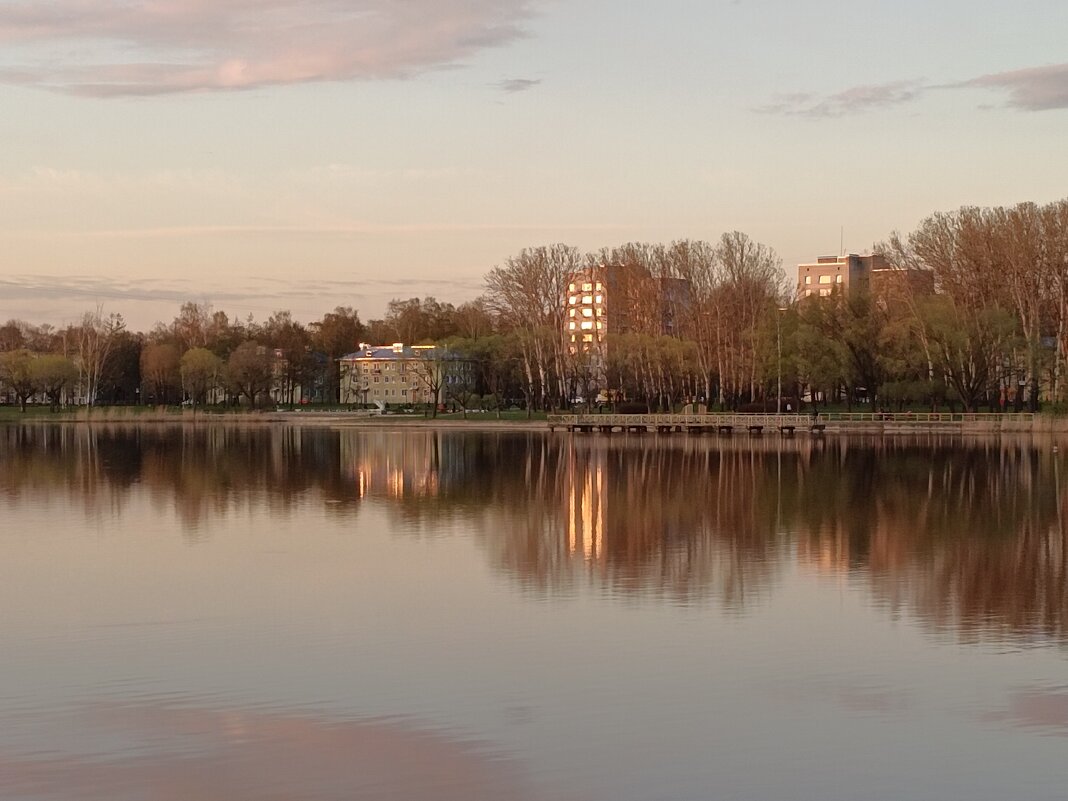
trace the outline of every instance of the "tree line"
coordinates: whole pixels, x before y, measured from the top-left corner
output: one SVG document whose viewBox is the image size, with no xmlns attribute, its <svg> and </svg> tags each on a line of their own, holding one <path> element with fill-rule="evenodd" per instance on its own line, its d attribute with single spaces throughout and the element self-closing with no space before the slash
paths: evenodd
<svg viewBox="0 0 1068 801">
<path fill-rule="evenodd" d="M 147 332 L 130 332 L 121 316 L 93 309 L 77 323 L 60 328 L 13 320 L 0 327 L 0 390 L 12 401 L 161 404 L 340 402 L 343 377 L 339 360 L 362 344 L 435 344 L 450 352 L 458 373 L 442 385 L 451 403 L 462 408 L 516 405 L 532 410 L 561 408 L 577 400 L 667 410 L 691 401 L 725 409 L 769 410 L 806 401 L 892 408 L 949 405 L 964 409 L 1037 409 L 1041 399 L 1062 400 L 1068 341 L 1068 199 L 1042 206 L 1030 203 L 932 214 L 908 234 L 894 233 L 875 248 L 893 268 L 881 283 L 799 300 L 775 250 L 737 231 L 712 242 L 631 243 L 587 253 L 564 243 L 526 248 L 488 272 L 482 296 L 456 306 L 429 297 L 391 300 L 382 318 L 363 322 L 354 307 L 340 306 L 307 324 L 280 310 L 264 321 L 234 318 L 205 304 L 184 303 L 171 323 L 160 322 Z M 592 276 L 604 265 L 617 265 L 634 279 L 613 287 L 604 335 L 592 347 L 570 338 L 568 297 L 577 276 Z M 936 291 L 921 291 L 907 276 L 923 272 Z"/>
</svg>

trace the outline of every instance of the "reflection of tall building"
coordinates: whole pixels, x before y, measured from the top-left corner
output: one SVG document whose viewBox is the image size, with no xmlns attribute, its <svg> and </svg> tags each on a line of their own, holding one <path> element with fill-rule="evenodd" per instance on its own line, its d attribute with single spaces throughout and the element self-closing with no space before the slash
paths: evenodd
<svg viewBox="0 0 1068 801">
<path fill-rule="evenodd" d="M 389 432 L 366 433 L 346 432 L 341 437 L 341 463 L 344 476 L 355 485 L 358 498 L 374 497 L 396 499 L 437 496 L 440 491 L 440 433 L 434 432 L 421 436 L 402 436 Z"/>
<path fill-rule="evenodd" d="M 603 558 L 606 532 L 607 494 L 605 464 L 599 459 L 591 459 L 578 462 L 573 451 L 566 490 L 567 498 L 566 548 L 569 555 L 581 555 L 590 562 Z"/>
</svg>

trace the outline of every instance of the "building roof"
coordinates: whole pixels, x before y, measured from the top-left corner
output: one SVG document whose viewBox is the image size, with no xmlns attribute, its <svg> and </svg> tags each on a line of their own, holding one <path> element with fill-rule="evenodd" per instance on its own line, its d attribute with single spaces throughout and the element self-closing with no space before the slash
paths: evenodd
<svg viewBox="0 0 1068 801">
<path fill-rule="evenodd" d="M 413 346 L 396 343 L 392 345 L 367 345 L 362 343 L 358 350 L 341 357 L 341 361 L 375 360 L 380 361 L 399 361 L 425 358 L 436 350 L 436 346 L 430 345 L 419 345 Z"/>
</svg>

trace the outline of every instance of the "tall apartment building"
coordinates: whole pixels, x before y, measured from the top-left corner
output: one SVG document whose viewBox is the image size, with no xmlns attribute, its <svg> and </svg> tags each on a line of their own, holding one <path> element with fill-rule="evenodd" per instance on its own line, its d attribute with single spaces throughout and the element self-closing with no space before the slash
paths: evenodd
<svg viewBox="0 0 1068 801">
<path fill-rule="evenodd" d="M 603 349 L 608 334 L 644 333 L 654 335 L 671 335 L 677 332 L 679 311 L 690 303 L 690 283 L 682 279 L 654 276 L 647 268 L 637 265 L 603 264 L 581 270 L 570 278 L 566 299 L 565 340 L 573 353 Z"/>
</svg>

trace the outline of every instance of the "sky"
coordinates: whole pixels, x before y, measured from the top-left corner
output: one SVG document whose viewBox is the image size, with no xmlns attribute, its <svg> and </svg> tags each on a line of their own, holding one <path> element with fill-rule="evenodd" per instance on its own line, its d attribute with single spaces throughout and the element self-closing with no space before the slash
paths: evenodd
<svg viewBox="0 0 1068 801">
<path fill-rule="evenodd" d="M 907 232 L 935 210 L 1056 200 L 1068 195 L 1068 8 L 1064 0 L 630 0 L 0 0 L 0 316 L 61 325 L 96 307 L 123 314 L 134 329 L 172 318 L 187 299 L 242 317 L 287 309 L 306 322 L 339 305 L 354 305 L 365 319 L 381 315 L 390 297 L 432 296 L 457 303 L 479 295 L 486 272 L 524 247 L 565 241 L 587 251 L 631 241 L 713 240 L 735 229 L 776 249 L 786 267 L 844 249 L 861 253 L 896 229 Z"/>
</svg>

